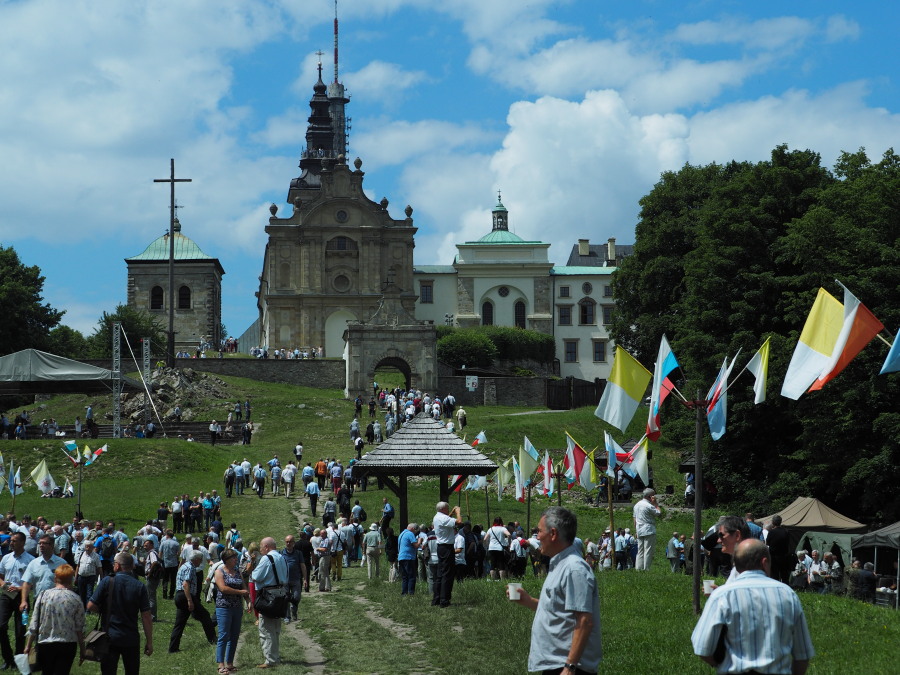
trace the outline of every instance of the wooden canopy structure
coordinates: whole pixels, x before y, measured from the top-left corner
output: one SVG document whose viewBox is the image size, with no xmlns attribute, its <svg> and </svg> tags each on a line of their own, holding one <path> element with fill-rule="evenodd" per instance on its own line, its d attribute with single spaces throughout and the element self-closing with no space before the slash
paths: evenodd
<svg viewBox="0 0 900 675">
<path fill-rule="evenodd" d="M 354 472 L 359 471 L 381 479 L 397 496 L 399 501 L 399 521 L 404 528 L 409 521 L 407 490 L 408 476 L 437 476 L 439 480 L 439 501 L 448 501 L 452 491 L 470 475 L 488 475 L 498 468 L 494 462 L 450 431 L 441 423 L 423 414 L 419 414 L 355 464 Z M 449 478 L 454 475 L 460 475 L 451 485 Z"/>
</svg>

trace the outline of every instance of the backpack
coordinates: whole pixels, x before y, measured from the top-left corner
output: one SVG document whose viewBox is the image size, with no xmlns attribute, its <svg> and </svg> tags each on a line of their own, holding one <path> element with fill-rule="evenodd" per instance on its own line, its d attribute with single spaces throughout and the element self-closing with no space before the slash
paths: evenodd
<svg viewBox="0 0 900 675">
<path fill-rule="evenodd" d="M 235 472 L 233 467 L 229 466 L 226 471 L 225 474 L 226 478 L 230 479 L 235 477 Z"/>
<path fill-rule="evenodd" d="M 361 524 L 367 520 L 367 514 L 364 508 L 360 508 L 359 515 L 358 513 L 358 518 Z"/>
<path fill-rule="evenodd" d="M 103 558 L 110 561 L 115 557 L 117 550 L 116 544 L 112 537 L 106 536 L 101 544 L 100 554 Z"/>
</svg>

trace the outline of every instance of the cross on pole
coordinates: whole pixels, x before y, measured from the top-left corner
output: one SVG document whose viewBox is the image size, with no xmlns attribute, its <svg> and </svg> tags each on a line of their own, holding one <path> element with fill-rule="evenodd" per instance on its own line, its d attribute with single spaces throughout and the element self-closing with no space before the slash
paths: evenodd
<svg viewBox="0 0 900 675">
<path fill-rule="evenodd" d="M 174 157 L 170 161 L 170 177 L 166 179 L 154 179 L 154 183 L 170 183 L 170 209 L 169 248 L 169 318 L 167 336 L 167 347 L 166 362 L 168 367 L 174 367 L 175 342 L 174 323 L 174 231 L 176 207 L 175 196 L 175 182 L 192 182 L 192 179 L 175 179 Z"/>
</svg>

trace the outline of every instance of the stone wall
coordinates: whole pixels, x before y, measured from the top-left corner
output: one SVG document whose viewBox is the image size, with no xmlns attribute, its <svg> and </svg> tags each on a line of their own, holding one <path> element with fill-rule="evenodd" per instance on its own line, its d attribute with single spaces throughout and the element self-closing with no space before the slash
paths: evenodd
<svg viewBox="0 0 900 675">
<path fill-rule="evenodd" d="M 442 396 L 452 393 L 460 405 L 542 406 L 546 406 L 546 379 L 538 377 L 479 377 L 477 390 L 472 393 L 465 388 L 465 376 L 446 376 L 440 375 L 437 393 Z"/>
<path fill-rule="evenodd" d="M 343 389 L 345 385 L 346 363 L 341 359 L 289 360 L 237 358 L 176 359 L 176 368 L 192 368 L 196 370 L 221 375 L 240 377 L 262 381 L 325 389 Z M 106 368 L 111 368 L 111 360 L 87 360 L 83 362 Z M 133 363 L 127 364 L 123 361 L 123 369 L 127 372 L 131 372 L 135 369 Z"/>
</svg>

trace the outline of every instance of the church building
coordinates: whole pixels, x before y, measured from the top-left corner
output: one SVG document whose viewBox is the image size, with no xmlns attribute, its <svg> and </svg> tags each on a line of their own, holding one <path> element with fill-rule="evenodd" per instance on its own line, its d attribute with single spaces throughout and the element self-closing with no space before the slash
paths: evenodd
<svg viewBox="0 0 900 675">
<path fill-rule="evenodd" d="M 221 337 L 221 279 L 225 272 L 219 260 L 204 253 L 194 241 L 182 234 L 180 223 L 176 217 L 174 225 L 175 310 L 174 315 L 175 351 L 192 351 L 202 342 L 219 343 Z M 127 306 L 147 312 L 167 328 L 169 312 L 169 258 L 170 252 L 169 233 L 153 241 L 140 255 L 125 259 L 127 266 Z"/>
</svg>

